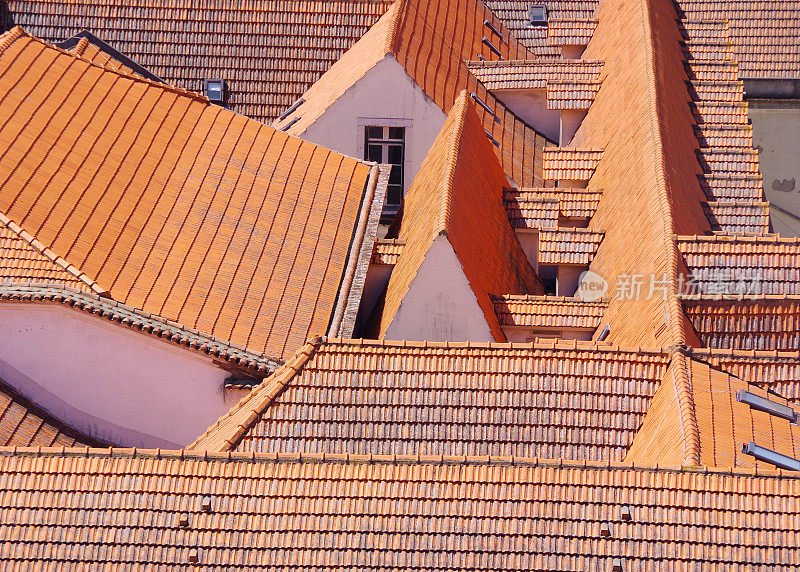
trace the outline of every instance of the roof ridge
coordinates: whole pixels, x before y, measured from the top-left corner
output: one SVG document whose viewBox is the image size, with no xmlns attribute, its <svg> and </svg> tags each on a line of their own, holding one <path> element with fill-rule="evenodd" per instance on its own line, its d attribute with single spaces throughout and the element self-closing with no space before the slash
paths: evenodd
<svg viewBox="0 0 800 572">
<path fill-rule="evenodd" d="M 21 26 L 15 26 L 10 30 L 0 35 L 0 55 L 17 40 L 21 38 L 26 36 L 30 37 L 24 30 Z"/>
<path fill-rule="evenodd" d="M 400 40 L 399 35 L 400 25 L 403 17 L 406 13 L 407 0 L 396 0 L 392 6 L 387 11 L 394 9 L 396 11 L 392 15 L 392 21 L 387 33 L 385 48 L 386 51 L 395 54 L 399 48 L 398 44 Z"/>
<path fill-rule="evenodd" d="M 642 23 L 645 35 L 646 66 L 649 113 L 652 124 L 653 144 L 655 148 L 656 165 L 655 170 L 658 200 L 664 219 L 666 228 L 662 236 L 663 244 L 667 254 L 667 271 L 669 275 L 666 320 L 672 346 L 686 346 L 686 335 L 681 325 L 685 319 L 681 302 L 677 299 L 679 274 L 680 254 L 676 241 L 672 240 L 676 226 L 665 175 L 666 169 L 666 160 L 662 137 L 663 118 L 657 100 L 659 94 L 654 47 L 656 39 L 653 29 L 654 8 L 652 0 L 641 0 Z M 684 462 L 689 465 L 700 465 L 700 438 L 687 362 L 688 358 L 678 351 L 673 351 L 673 359 L 676 365 L 675 382 L 684 446 Z"/>
<path fill-rule="evenodd" d="M 447 233 L 450 227 L 451 219 L 452 196 L 455 176 L 459 161 L 464 128 L 469 107 L 468 95 L 466 90 L 462 90 L 457 97 L 453 107 L 457 110 L 457 120 L 451 136 L 450 146 L 448 150 L 448 162 L 446 175 L 442 183 L 446 186 L 440 198 L 439 215 L 437 225 L 439 233 Z"/>
<path fill-rule="evenodd" d="M 288 463 L 304 463 L 315 462 L 324 463 L 400 465 L 454 465 L 459 466 L 480 465 L 532 467 L 543 467 L 568 470 L 627 471 L 728 476 L 732 477 L 800 479 L 798 472 L 779 469 L 748 469 L 737 467 L 730 467 L 659 465 L 651 466 L 622 461 L 597 461 L 544 458 L 535 457 L 448 455 L 419 455 L 328 453 L 269 453 L 184 449 L 104 448 L 76 447 L 4 446 L 0 448 L 0 457 L 26 457 L 101 458 L 131 458 L 215 462 Z"/>
<path fill-rule="evenodd" d="M 93 293 L 103 297 L 110 298 L 111 296 L 109 291 L 101 286 L 82 271 L 47 247 L 32 235 L 23 229 L 17 224 L 2 212 L 0 212 L 0 224 L 5 228 L 14 234 L 39 254 L 88 287 Z"/>
<path fill-rule="evenodd" d="M 219 451 L 231 451 L 238 443 L 241 438 L 258 419 L 272 401 L 291 381 L 316 352 L 325 340 L 324 337 L 309 338 L 305 345 L 296 353 L 294 357 L 287 361 L 221 417 L 191 444 L 187 446 L 187 450 L 197 450 L 211 446 L 219 446 Z"/>
</svg>

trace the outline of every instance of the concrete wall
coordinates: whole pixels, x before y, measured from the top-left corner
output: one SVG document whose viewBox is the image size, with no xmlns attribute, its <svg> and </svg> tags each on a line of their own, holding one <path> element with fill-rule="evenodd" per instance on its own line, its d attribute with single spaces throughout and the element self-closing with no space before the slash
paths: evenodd
<svg viewBox="0 0 800 572">
<path fill-rule="evenodd" d="M 88 435 L 123 446 L 176 448 L 189 444 L 236 402 L 223 396 L 223 380 L 230 374 L 213 364 L 212 359 L 148 335 L 66 307 L 26 304 L 0 304 L 0 376 L 21 393 L 69 425 Z"/>
<path fill-rule="evenodd" d="M 387 55 L 326 110 L 300 137 L 304 139 L 359 159 L 364 159 L 364 127 L 370 125 L 405 127 L 405 189 L 409 187 L 446 119 L 446 115 L 417 85 L 393 56 Z"/>
<path fill-rule="evenodd" d="M 386 332 L 385 338 L 391 340 L 469 341 L 484 342 L 494 341 L 488 324 L 452 247 L 445 236 L 441 235 L 435 239 Z"/>
<path fill-rule="evenodd" d="M 542 89 L 508 90 L 494 90 L 493 92 L 497 98 L 521 119 L 529 125 L 553 141 L 559 141 L 561 116 L 560 111 L 547 109 L 546 90 Z"/>
<path fill-rule="evenodd" d="M 800 100 L 749 100 L 749 114 L 753 127 L 754 145 L 759 152 L 759 159 L 766 197 L 776 208 L 771 209 L 771 217 L 774 230 L 785 236 L 800 236 L 800 220 L 794 217 L 800 217 Z"/>
</svg>

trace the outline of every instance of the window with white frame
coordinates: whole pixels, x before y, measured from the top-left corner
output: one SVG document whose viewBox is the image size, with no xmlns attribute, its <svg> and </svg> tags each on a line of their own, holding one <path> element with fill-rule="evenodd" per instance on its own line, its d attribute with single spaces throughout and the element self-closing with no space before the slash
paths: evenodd
<svg viewBox="0 0 800 572">
<path fill-rule="evenodd" d="M 402 201 L 404 190 L 405 127 L 365 126 L 365 134 L 364 155 L 366 160 L 372 161 L 383 164 L 388 164 L 392 166 L 387 189 L 386 202 L 386 210 L 395 212 Z"/>
</svg>

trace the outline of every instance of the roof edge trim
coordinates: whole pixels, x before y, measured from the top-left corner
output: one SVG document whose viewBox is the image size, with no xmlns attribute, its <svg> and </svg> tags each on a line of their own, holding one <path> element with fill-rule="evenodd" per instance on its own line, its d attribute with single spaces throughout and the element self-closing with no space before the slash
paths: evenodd
<svg viewBox="0 0 800 572">
<path fill-rule="evenodd" d="M 324 337 L 310 338 L 297 354 L 262 382 L 259 386 L 221 417 L 191 444 L 185 449 L 190 450 L 207 450 L 212 446 L 213 450 L 226 451 L 231 451 L 236 447 L 243 436 L 283 389 L 287 386 L 312 357 L 320 346 L 325 341 Z"/>
<path fill-rule="evenodd" d="M 94 280 L 90 278 L 83 272 L 54 252 L 0 211 L 0 224 L 13 233 L 32 248 L 44 257 L 87 286 L 96 295 L 106 298 L 111 298 L 110 291 L 102 287 Z"/>
</svg>

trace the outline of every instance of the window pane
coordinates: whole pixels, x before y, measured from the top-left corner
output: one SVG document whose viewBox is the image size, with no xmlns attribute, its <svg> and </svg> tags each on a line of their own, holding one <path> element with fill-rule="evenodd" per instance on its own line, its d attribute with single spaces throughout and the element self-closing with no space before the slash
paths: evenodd
<svg viewBox="0 0 800 572">
<path fill-rule="evenodd" d="M 388 145 L 388 162 L 394 165 L 402 165 L 403 161 L 403 147 L 399 145 Z"/>
<path fill-rule="evenodd" d="M 401 202 L 403 193 L 402 186 L 394 185 L 389 185 L 387 188 L 387 194 L 386 203 L 393 205 L 399 205 Z"/>
<path fill-rule="evenodd" d="M 366 130 L 367 137 L 371 139 L 383 139 L 383 127 L 369 126 Z"/>
<path fill-rule="evenodd" d="M 378 163 L 382 162 L 382 145 L 369 145 L 367 149 L 366 160 L 373 161 Z"/>
<path fill-rule="evenodd" d="M 404 139 L 404 127 L 389 127 L 389 139 L 396 139 L 400 140 Z"/>
<path fill-rule="evenodd" d="M 393 166 L 390 174 L 389 181 L 389 185 L 396 185 L 403 186 L 403 179 L 402 181 L 403 174 L 402 167 L 398 166 Z"/>
</svg>

